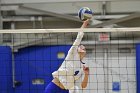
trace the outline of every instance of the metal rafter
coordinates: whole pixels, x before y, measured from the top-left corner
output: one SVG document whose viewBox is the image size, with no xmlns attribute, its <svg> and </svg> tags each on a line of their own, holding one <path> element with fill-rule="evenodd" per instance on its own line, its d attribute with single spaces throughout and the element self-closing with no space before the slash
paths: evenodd
<svg viewBox="0 0 140 93">
<path fill-rule="evenodd" d="M 36 3 L 65 3 L 78 2 L 99 2 L 110 1 L 114 2 L 123 1 L 140 1 L 138 0 L 2 0 L 2 4 L 23 4 Z"/>
<path fill-rule="evenodd" d="M 110 26 L 108 25 L 116 24 L 120 22 L 122 22 L 132 19 L 140 17 L 140 12 L 132 14 L 131 14 L 128 16 L 120 18 L 107 21 L 104 22 L 96 25 L 90 26 L 88 27 L 93 28 L 94 28 L 97 27 L 95 28 L 99 27 Z"/>
<path fill-rule="evenodd" d="M 80 20 L 78 20 L 80 19 L 73 16 L 64 14 L 61 14 L 52 12 L 39 9 L 35 8 L 28 7 L 24 6 L 19 6 L 22 8 L 34 11 L 44 13 L 47 15 L 52 16 L 59 18 L 60 18 L 73 21 L 80 22 L 81 23 L 83 21 Z"/>
</svg>

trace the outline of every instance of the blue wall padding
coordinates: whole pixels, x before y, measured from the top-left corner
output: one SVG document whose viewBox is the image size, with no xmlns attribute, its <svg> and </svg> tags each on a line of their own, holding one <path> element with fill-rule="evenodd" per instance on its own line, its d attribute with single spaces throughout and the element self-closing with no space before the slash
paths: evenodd
<svg viewBox="0 0 140 93">
<path fill-rule="evenodd" d="M 62 62 L 63 62 L 64 58 L 62 59 L 58 59 L 57 57 L 57 53 L 60 52 L 64 52 L 66 55 L 70 47 L 69 45 L 67 46 L 34 46 L 26 48 L 20 50 L 16 53 L 15 54 L 15 58 L 16 76 L 16 80 L 22 82 L 22 85 L 16 88 L 15 93 L 43 93 L 46 86 L 52 79 L 52 72 L 58 69 Z M 40 85 L 33 85 L 32 82 L 33 79 L 37 79 L 36 78 L 44 79 L 45 83 L 46 84 Z"/>
<path fill-rule="evenodd" d="M 12 86 L 13 86 L 12 83 L 12 57 L 11 48 L 7 46 L 0 46 L 0 93 L 13 93 Z"/>
<path fill-rule="evenodd" d="M 136 44 L 136 70 L 137 84 L 137 93 L 140 93 L 140 44 Z"/>
</svg>

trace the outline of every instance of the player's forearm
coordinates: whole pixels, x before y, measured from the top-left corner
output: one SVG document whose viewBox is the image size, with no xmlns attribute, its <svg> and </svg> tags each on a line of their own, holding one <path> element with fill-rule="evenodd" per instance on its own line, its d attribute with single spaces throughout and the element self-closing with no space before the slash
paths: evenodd
<svg viewBox="0 0 140 93">
<path fill-rule="evenodd" d="M 81 84 L 81 86 L 82 88 L 86 88 L 88 83 L 88 74 L 85 74 L 84 78 Z"/>
<path fill-rule="evenodd" d="M 76 50 L 77 53 L 77 49 L 80 44 L 83 37 L 84 33 L 78 32 L 77 38 L 76 39 L 72 46 L 68 52 L 66 59 L 66 60 L 70 60 L 68 59 L 72 57 L 70 56 L 73 56 L 73 52 L 74 54 Z"/>
<path fill-rule="evenodd" d="M 74 40 L 73 46 L 78 46 L 81 42 L 84 35 L 84 33 L 82 32 L 78 32 L 78 34 L 75 41 Z"/>
<path fill-rule="evenodd" d="M 74 43 L 73 42 L 73 47 L 75 45 L 79 45 L 84 35 L 84 32 L 81 30 L 80 33 L 79 31 L 76 39 Z M 82 30 L 82 28 L 86 28 L 88 25 L 89 20 L 85 20 L 87 21 L 84 21 L 81 27 Z"/>
<path fill-rule="evenodd" d="M 70 52 L 74 51 L 75 48 L 80 45 L 81 42 L 84 35 L 84 32 L 82 30 L 80 33 L 79 31 L 75 41 L 74 42 L 70 50 L 68 51 Z M 85 28 L 83 26 L 83 24 L 81 28 Z"/>
<path fill-rule="evenodd" d="M 79 31 L 75 41 L 74 42 L 72 46 L 69 51 L 69 53 L 73 52 L 73 50 L 74 52 L 77 47 L 78 46 L 79 46 L 81 42 L 84 35 L 83 29 L 82 28 L 86 28 L 88 26 L 89 20 L 85 21 L 84 21 L 81 27 L 81 29 L 80 33 Z"/>
</svg>

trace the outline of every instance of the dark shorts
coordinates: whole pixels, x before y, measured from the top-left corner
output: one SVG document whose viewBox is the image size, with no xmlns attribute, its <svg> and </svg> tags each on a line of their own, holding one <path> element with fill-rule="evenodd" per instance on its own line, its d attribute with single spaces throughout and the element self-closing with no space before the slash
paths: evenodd
<svg viewBox="0 0 140 93">
<path fill-rule="evenodd" d="M 45 89 L 45 93 L 69 93 L 69 90 L 62 89 L 52 82 L 51 81 Z"/>
</svg>

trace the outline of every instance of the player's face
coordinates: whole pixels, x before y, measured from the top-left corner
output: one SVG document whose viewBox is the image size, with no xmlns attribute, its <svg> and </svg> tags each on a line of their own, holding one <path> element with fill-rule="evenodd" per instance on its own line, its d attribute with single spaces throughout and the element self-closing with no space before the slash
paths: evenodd
<svg viewBox="0 0 140 93">
<path fill-rule="evenodd" d="M 86 52 L 80 52 L 80 54 L 83 58 L 84 57 L 86 56 Z"/>
<path fill-rule="evenodd" d="M 85 46 L 81 45 L 78 47 L 78 53 L 79 51 L 80 55 L 85 56 L 86 55 L 86 51 Z"/>
</svg>

